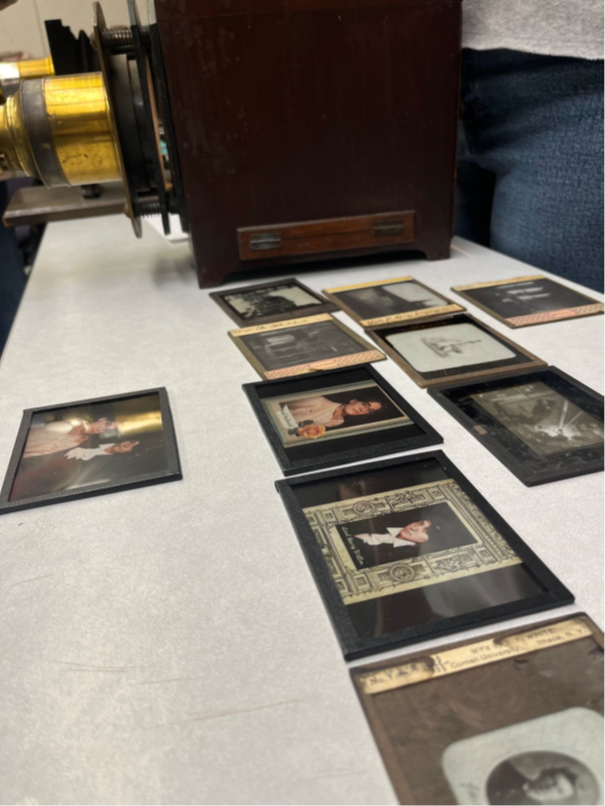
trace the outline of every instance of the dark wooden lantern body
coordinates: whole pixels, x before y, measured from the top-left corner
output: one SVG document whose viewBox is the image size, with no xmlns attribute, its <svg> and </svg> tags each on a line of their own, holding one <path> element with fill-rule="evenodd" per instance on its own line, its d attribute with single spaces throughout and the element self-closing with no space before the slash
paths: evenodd
<svg viewBox="0 0 605 806">
<path fill-rule="evenodd" d="M 229 273 L 323 259 L 419 249 L 430 259 L 447 258 L 452 231 L 460 52 L 461 0 L 155 0 L 197 270 L 202 287 L 216 285 Z"/>
</svg>

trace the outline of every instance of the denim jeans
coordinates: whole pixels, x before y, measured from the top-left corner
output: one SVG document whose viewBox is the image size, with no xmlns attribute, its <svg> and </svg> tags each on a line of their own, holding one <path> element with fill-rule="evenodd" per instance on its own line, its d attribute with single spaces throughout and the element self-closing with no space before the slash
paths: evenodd
<svg viewBox="0 0 605 806">
<path fill-rule="evenodd" d="M 21 255 L 18 247 L 14 229 L 4 227 L 1 220 L 8 201 L 8 191 L 5 183 L 0 182 L 0 357 L 2 353 L 21 299 L 26 282 Z"/>
<path fill-rule="evenodd" d="M 462 117 L 459 135 L 456 234 L 537 267 L 598 290 L 603 290 L 603 61 L 534 55 L 505 49 L 479 51 L 464 49 L 462 61 Z"/>
</svg>

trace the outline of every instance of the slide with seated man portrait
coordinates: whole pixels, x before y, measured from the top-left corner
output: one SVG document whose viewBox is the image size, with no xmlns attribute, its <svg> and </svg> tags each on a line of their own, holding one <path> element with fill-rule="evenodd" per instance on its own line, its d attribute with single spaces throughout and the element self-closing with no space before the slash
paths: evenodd
<svg viewBox="0 0 605 806">
<path fill-rule="evenodd" d="M 89 494 L 94 490 L 130 487 L 181 477 L 166 390 L 158 389 L 147 393 L 125 395 L 26 411 L 0 497 L 0 509 L 13 509 L 39 505 L 60 498 L 65 500 Z"/>
</svg>

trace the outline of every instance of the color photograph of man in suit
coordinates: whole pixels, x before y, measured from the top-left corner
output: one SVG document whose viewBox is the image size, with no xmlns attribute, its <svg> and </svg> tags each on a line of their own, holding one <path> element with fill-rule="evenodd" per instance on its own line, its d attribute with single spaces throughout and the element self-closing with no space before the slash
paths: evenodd
<svg viewBox="0 0 605 806">
<path fill-rule="evenodd" d="M 8 500 L 15 501 L 98 484 L 116 482 L 163 469 L 166 463 L 161 414 L 158 395 L 154 394 L 125 400 L 99 402 L 75 408 L 49 410 L 34 414 Z"/>
</svg>

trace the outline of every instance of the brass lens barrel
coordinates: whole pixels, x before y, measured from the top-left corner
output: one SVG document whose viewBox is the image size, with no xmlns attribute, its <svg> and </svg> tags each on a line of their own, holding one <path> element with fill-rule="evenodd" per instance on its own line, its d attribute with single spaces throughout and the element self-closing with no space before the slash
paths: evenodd
<svg viewBox="0 0 605 806">
<path fill-rule="evenodd" d="M 112 125 L 108 101 L 101 73 L 90 73 L 67 76 L 51 76 L 23 81 L 19 91 L 0 107 L 0 170 L 20 170 L 39 179 L 48 187 L 102 183 L 121 179 L 115 132 Z"/>
<path fill-rule="evenodd" d="M 52 56 L 39 59 L 32 59 L 9 62 L 0 62 L 0 104 L 5 102 L 6 98 L 18 90 L 19 86 L 21 80 L 46 76 L 54 75 L 55 71 Z"/>
<path fill-rule="evenodd" d="M 38 59 L 30 59 L 18 61 L 14 63 L 17 69 L 20 78 L 23 79 L 35 78 L 54 75 L 55 71 L 53 61 L 51 56 Z"/>
</svg>

